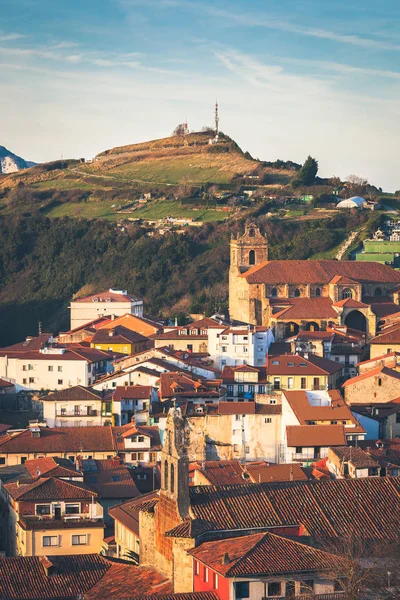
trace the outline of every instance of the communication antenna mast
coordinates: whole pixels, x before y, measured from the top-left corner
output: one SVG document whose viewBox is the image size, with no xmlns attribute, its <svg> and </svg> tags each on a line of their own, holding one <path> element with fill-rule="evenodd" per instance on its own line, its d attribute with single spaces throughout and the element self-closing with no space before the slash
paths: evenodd
<svg viewBox="0 0 400 600">
<path fill-rule="evenodd" d="M 216 139 L 218 139 L 219 133 L 219 112 L 218 101 L 216 101 L 215 106 L 215 135 Z"/>
</svg>

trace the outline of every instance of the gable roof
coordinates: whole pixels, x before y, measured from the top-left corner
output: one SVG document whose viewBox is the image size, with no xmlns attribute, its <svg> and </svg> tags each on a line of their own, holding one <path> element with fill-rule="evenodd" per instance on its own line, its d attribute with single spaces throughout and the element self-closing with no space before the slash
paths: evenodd
<svg viewBox="0 0 400 600">
<path fill-rule="evenodd" d="M 272 314 L 271 317 L 273 319 L 288 320 L 305 318 L 311 320 L 314 318 L 330 318 L 334 319 L 338 317 L 338 312 L 334 310 L 332 300 L 327 297 L 317 297 L 313 298 L 299 297 L 288 298 L 288 305 L 281 310 Z"/>
<path fill-rule="evenodd" d="M 259 575 L 277 575 L 277 574 L 320 571 L 337 567 L 340 561 L 339 557 L 314 548 L 305 544 L 270 533 L 256 533 L 251 535 L 207 542 L 189 551 L 192 556 L 213 570 L 225 577 L 243 577 Z"/>
<path fill-rule="evenodd" d="M 400 379 L 400 373 L 393 369 L 383 366 L 373 369 L 354 377 L 346 381 L 342 385 L 342 387 L 348 387 L 365 379 L 376 376 L 380 374 L 396 379 Z"/>
<path fill-rule="evenodd" d="M 122 503 L 112 507 L 108 511 L 110 516 L 132 532 L 138 537 L 139 535 L 139 508 L 141 508 L 144 502 L 151 502 L 158 499 L 158 490 L 142 495 L 134 499 L 130 499 Z"/>
<path fill-rule="evenodd" d="M 300 425 L 306 425 L 308 421 L 312 420 L 319 421 L 326 421 L 330 422 L 336 420 L 340 421 L 345 420 L 350 421 L 355 426 L 360 426 L 356 418 L 355 418 L 338 390 L 334 390 L 315 392 L 308 392 L 304 390 L 293 391 L 285 389 L 282 393 L 285 397 L 291 408 L 298 420 Z M 329 401 L 326 397 L 329 396 Z"/>
<path fill-rule="evenodd" d="M 131 386 L 117 386 L 114 391 L 113 396 L 113 401 L 119 402 L 125 399 L 149 399 L 151 395 L 153 388 L 152 386 L 133 385 Z"/>
<path fill-rule="evenodd" d="M 117 459 L 103 460 L 81 460 L 81 467 L 84 474 L 84 481 L 86 485 L 97 493 L 100 499 L 111 498 L 115 499 L 134 498 L 140 495 L 127 467 L 121 463 L 117 456 Z"/>
<path fill-rule="evenodd" d="M 57 457 L 45 457 L 27 460 L 26 460 L 24 464 L 26 470 L 32 478 L 43 477 L 47 476 L 64 478 L 69 477 L 78 477 L 81 475 L 79 471 L 77 471 L 74 464 L 70 460 Z"/>
<path fill-rule="evenodd" d="M 97 330 L 91 340 L 91 344 L 106 344 L 133 343 L 146 342 L 148 338 L 136 332 L 121 325 L 114 326 L 116 327 L 101 328 Z"/>
<path fill-rule="evenodd" d="M 75 482 L 67 481 L 53 477 L 48 478 L 41 478 L 31 483 L 9 483 L 4 486 L 10 496 L 16 500 L 20 501 L 39 500 L 52 500 L 75 499 L 91 499 L 97 496 L 97 493 L 91 490 L 84 484 L 80 482 Z"/>
<path fill-rule="evenodd" d="M 289 481 L 307 481 L 309 478 L 303 468 L 298 463 L 272 464 L 270 465 L 263 462 L 256 462 L 252 463 L 246 463 L 245 468 L 249 474 L 253 483 Z"/>
<path fill-rule="evenodd" d="M 233 530 L 248 530 L 278 526 L 301 525 L 305 533 L 316 539 L 344 537 L 351 531 L 356 531 L 360 538 L 371 539 L 397 539 L 400 516 L 400 477 L 381 477 L 377 478 L 343 479 L 300 482 L 288 482 L 214 486 L 198 486 L 189 488 L 191 515 L 202 522 L 204 531 Z"/>
<path fill-rule="evenodd" d="M 94 426 L 89 426 L 85 427 L 62 427 L 52 428 L 40 427 L 40 437 L 33 437 L 31 431 L 27 429 L 16 434 L 8 434 L 0 437 L 0 454 L 17 453 L 47 453 L 47 452 L 64 454 L 70 452 L 77 452 L 81 453 L 92 452 L 114 452 L 114 445 L 112 427 L 106 426 L 102 427 Z"/>
<path fill-rule="evenodd" d="M 359 283 L 391 283 L 395 284 L 400 282 L 400 273 L 385 265 L 375 262 L 353 261 L 319 260 L 275 260 L 262 263 L 253 267 L 239 276 L 244 278 L 250 283 L 278 284 L 282 283 L 295 284 L 328 284 L 336 276 L 346 277 Z"/>
<path fill-rule="evenodd" d="M 41 401 L 85 401 L 102 400 L 102 392 L 83 386 L 79 385 L 57 391 L 56 391 L 40 398 Z"/>
<path fill-rule="evenodd" d="M 391 343 L 400 344 L 400 324 L 395 325 L 391 326 L 378 335 L 372 338 L 369 343 L 371 344 L 386 344 Z"/>
<path fill-rule="evenodd" d="M 129 303 L 138 301 L 138 298 L 135 297 L 126 293 L 123 293 L 119 290 L 115 290 L 110 289 L 96 294 L 92 294 L 84 297 L 79 297 L 71 301 L 71 304 L 77 302 L 79 303 L 84 302 L 93 302 L 97 300 L 103 301 L 116 302 L 124 302 Z"/>
</svg>

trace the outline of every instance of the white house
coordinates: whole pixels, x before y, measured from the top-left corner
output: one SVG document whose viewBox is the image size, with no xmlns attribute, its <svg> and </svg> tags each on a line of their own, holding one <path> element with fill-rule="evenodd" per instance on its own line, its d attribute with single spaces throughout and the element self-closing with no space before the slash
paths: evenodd
<svg viewBox="0 0 400 600">
<path fill-rule="evenodd" d="M 100 375 L 112 371 L 112 362 L 114 357 L 112 353 L 79 346 L 67 348 L 49 345 L 42 340 L 39 345 L 39 338 L 27 338 L 26 342 L 0 349 L 0 376 L 15 384 L 17 392 L 21 390 L 30 390 L 34 391 L 47 390 L 60 390 L 77 385 L 88 386 L 92 385 Z"/>
<path fill-rule="evenodd" d="M 129 386 L 120 386 L 116 388 L 113 394 L 113 412 L 115 425 L 125 425 L 131 422 L 133 416 L 136 423 L 146 425 L 149 415 L 151 403 L 158 400 L 158 394 L 155 387 L 143 385 L 133 385 Z"/>
<path fill-rule="evenodd" d="M 111 424 L 112 418 L 106 416 L 107 408 L 111 413 L 111 392 L 106 394 L 79 385 L 43 396 L 40 400 L 43 407 L 43 415 L 48 427 L 65 427 L 98 426 Z"/>
<path fill-rule="evenodd" d="M 113 316 L 117 317 L 122 316 L 128 313 L 139 317 L 143 317 L 143 300 L 128 294 L 126 290 L 120 290 L 110 289 L 107 291 L 72 300 L 70 304 L 71 318 L 71 330 L 104 316 Z"/>
<path fill-rule="evenodd" d="M 221 369 L 225 366 L 238 366 L 244 364 L 256 366 L 264 365 L 268 349 L 274 338 L 272 331 L 268 327 L 248 326 L 231 326 L 222 331 L 212 328 L 208 329 L 208 352 L 216 368 Z"/>
<path fill-rule="evenodd" d="M 157 426 L 139 426 L 133 422 L 122 427 L 114 428 L 116 432 L 116 443 L 118 454 L 125 464 L 133 466 L 144 466 L 158 462 L 161 458 L 161 446 L 159 430 Z"/>
</svg>

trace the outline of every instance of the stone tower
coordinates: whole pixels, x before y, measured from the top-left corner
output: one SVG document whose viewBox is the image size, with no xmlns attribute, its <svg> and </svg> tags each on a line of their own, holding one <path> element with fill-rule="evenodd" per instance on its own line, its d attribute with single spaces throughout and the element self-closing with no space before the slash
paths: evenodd
<svg viewBox="0 0 400 600">
<path fill-rule="evenodd" d="M 262 311 L 259 299 L 250 298 L 248 286 L 246 280 L 239 276 L 252 267 L 260 264 L 268 260 L 268 242 L 266 237 L 262 235 L 258 226 L 253 223 L 247 223 L 245 227 L 245 233 L 241 236 L 232 236 L 230 244 L 229 296 L 229 310 L 230 318 L 237 320 L 255 324 L 262 324 Z"/>
<path fill-rule="evenodd" d="M 259 227 L 253 223 L 247 223 L 245 227 L 245 231 L 243 235 L 232 236 L 230 244 L 230 267 L 231 271 L 235 271 L 235 274 L 244 272 L 253 266 L 264 262 L 268 260 L 268 241 L 261 233 Z"/>
</svg>

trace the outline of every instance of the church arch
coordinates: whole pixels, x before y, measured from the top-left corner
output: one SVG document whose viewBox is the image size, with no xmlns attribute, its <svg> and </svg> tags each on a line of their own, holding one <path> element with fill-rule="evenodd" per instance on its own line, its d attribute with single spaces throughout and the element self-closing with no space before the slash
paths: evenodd
<svg viewBox="0 0 400 600">
<path fill-rule="evenodd" d="M 277 297 L 278 293 L 277 288 L 275 287 L 273 287 L 271 293 L 271 297 Z"/>
<path fill-rule="evenodd" d="M 349 328 L 364 332 L 368 331 L 367 330 L 367 320 L 363 313 L 357 310 L 353 310 L 347 315 L 345 319 L 345 323 Z"/>
<path fill-rule="evenodd" d="M 255 265 L 256 263 L 256 259 L 255 250 L 250 250 L 249 253 L 249 265 Z"/>
<path fill-rule="evenodd" d="M 351 298 L 353 297 L 353 293 L 351 289 L 349 288 L 344 288 L 342 292 L 342 299 L 346 299 Z"/>
<path fill-rule="evenodd" d="M 306 325 L 306 330 L 309 331 L 313 332 L 314 331 L 318 331 L 320 330 L 320 326 L 315 322 L 308 322 Z"/>
<path fill-rule="evenodd" d="M 293 322 L 290 322 L 285 325 L 285 337 L 291 337 L 298 334 L 299 332 L 299 326 L 297 323 Z"/>
</svg>

